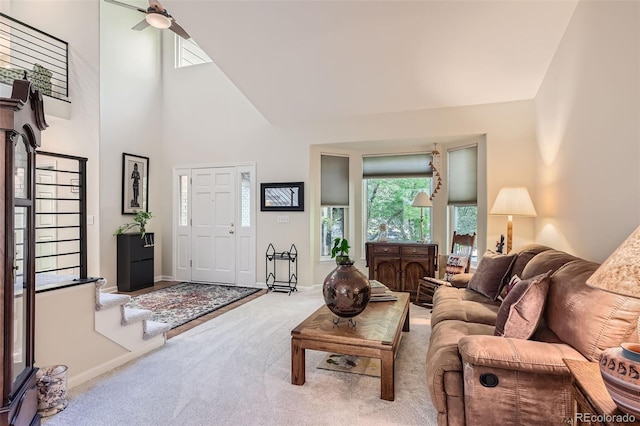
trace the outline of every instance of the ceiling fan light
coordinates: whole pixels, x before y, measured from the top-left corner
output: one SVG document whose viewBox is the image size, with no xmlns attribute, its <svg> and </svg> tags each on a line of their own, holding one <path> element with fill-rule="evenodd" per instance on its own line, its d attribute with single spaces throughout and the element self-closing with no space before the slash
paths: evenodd
<svg viewBox="0 0 640 426">
<path fill-rule="evenodd" d="M 167 17 L 162 14 L 158 13 L 147 13 L 145 18 L 148 24 L 152 26 L 159 29 L 168 29 L 171 25 L 171 20 Z"/>
</svg>

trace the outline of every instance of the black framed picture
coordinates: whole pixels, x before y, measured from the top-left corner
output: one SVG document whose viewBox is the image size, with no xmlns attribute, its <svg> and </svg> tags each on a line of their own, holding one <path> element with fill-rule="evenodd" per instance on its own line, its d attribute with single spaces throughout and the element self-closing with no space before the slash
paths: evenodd
<svg viewBox="0 0 640 426">
<path fill-rule="evenodd" d="M 138 211 L 143 211 L 148 212 L 149 165 L 149 158 L 131 154 L 123 153 L 122 182 L 122 214 L 129 214 L 133 215 Z"/>
<path fill-rule="evenodd" d="M 281 183 L 261 183 L 261 211 L 304 211 L 304 182 L 283 182 Z"/>
</svg>

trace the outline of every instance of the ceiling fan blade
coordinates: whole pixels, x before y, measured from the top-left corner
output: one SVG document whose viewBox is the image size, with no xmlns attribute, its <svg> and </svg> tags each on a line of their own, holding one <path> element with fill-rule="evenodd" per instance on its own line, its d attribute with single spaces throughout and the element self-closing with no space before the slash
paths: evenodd
<svg viewBox="0 0 640 426">
<path fill-rule="evenodd" d="M 146 14 L 147 12 L 147 10 L 141 8 L 125 3 L 115 0 L 104 0 L 107 2 L 124 7 L 138 11 Z"/>
<path fill-rule="evenodd" d="M 133 30 L 140 31 L 146 28 L 150 25 L 146 20 L 147 19 L 144 19 L 141 21 L 133 27 L 132 28 Z"/>
<path fill-rule="evenodd" d="M 172 23 L 169 29 L 180 36 L 181 37 L 186 40 L 190 39 L 191 37 L 175 20 L 174 18 L 171 18 Z"/>
<path fill-rule="evenodd" d="M 155 9 L 162 13 L 164 10 L 163 6 L 156 0 L 149 0 L 149 3 L 150 7 Z"/>
</svg>

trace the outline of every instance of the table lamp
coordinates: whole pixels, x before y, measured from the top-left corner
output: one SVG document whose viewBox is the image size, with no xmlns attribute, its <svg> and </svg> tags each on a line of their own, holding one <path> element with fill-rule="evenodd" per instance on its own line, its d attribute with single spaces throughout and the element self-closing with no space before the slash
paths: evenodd
<svg viewBox="0 0 640 426">
<path fill-rule="evenodd" d="M 640 379 L 637 374 L 640 370 L 640 343 L 623 343 L 618 347 L 605 349 L 600 356 L 600 369 L 602 377 L 609 394 L 620 410 L 635 417 L 640 419 Z M 605 261 L 586 281 L 587 286 L 601 289 L 608 292 L 634 298 L 640 298 L 640 227 L 638 227 Z M 637 328 L 640 332 L 640 322 Z"/>
<path fill-rule="evenodd" d="M 423 212 L 424 207 L 431 207 L 432 203 L 428 195 L 424 191 L 420 191 L 415 197 L 412 206 L 415 207 L 420 207 L 420 238 L 419 242 L 423 243 L 425 242 L 423 230 L 424 215 Z"/>
<path fill-rule="evenodd" d="M 513 216 L 522 216 L 535 217 L 537 214 L 532 202 L 528 191 L 526 187 L 503 187 L 500 190 L 492 208 L 489 214 L 496 215 L 508 215 L 507 234 L 507 247 L 506 254 L 512 250 L 513 220 Z"/>
</svg>

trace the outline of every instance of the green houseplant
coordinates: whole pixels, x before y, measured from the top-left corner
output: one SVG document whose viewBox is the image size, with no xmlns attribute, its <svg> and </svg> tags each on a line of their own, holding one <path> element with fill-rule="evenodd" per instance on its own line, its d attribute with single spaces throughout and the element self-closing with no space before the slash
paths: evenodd
<svg viewBox="0 0 640 426">
<path fill-rule="evenodd" d="M 148 222 L 153 216 L 151 212 L 139 211 L 135 211 L 135 215 L 132 222 L 127 223 L 120 226 L 116 230 L 113 235 L 115 236 L 126 232 L 133 228 L 138 227 L 141 234 L 141 238 L 144 238 L 146 234 L 146 226 Z"/>
<path fill-rule="evenodd" d="M 341 238 L 334 238 L 334 243 L 333 247 L 331 251 L 331 259 L 335 258 L 338 265 L 345 262 L 350 262 L 350 259 L 348 255 L 350 247 L 347 239 Z"/>
</svg>

